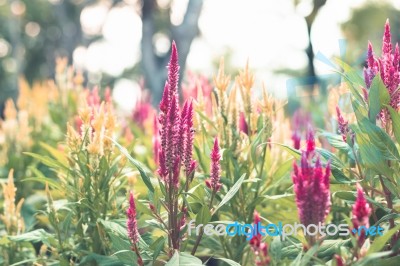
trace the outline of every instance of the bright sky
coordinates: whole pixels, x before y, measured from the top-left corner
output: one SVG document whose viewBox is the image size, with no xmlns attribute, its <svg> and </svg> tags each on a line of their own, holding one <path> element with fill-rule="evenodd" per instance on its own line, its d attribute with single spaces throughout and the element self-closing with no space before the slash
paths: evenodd
<svg viewBox="0 0 400 266">
<path fill-rule="evenodd" d="M 295 8 L 292 0 L 213 0 L 204 0 L 204 6 L 199 23 L 201 34 L 193 43 L 191 51 L 188 58 L 187 67 L 192 70 L 201 72 L 209 75 L 215 71 L 212 67 L 212 60 L 224 54 L 228 48 L 232 50 L 232 66 L 238 68 L 243 67 L 248 57 L 251 67 L 256 70 L 257 80 L 264 83 L 274 92 L 277 97 L 285 97 L 287 76 L 273 74 L 273 70 L 287 68 L 295 70 L 304 68 L 307 64 L 307 60 L 304 50 L 307 45 L 307 37 L 306 26 L 303 16 L 311 11 L 312 0 L 303 0 L 301 5 Z M 92 44 L 88 48 L 78 47 L 74 54 L 75 65 L 87 68 L 91 72 L 103 71 L 118 77 L 124 69 L 132 66 L 140 60 L 141 21 L 133 6 L 118 7 L 107 13 L 107 0 L 93 7 L 87 8 L 82 12 L 81 22 L 86 33 L 96 33 L 102 31 L 106 39 Z M 312 38 L 315 53 L 320 52 L 329 58 L 339 54 L 338 40 L 343 39 L 340 29 L 340 23 L 348 19 L 352 8 L 362 5 L 367 0 L 328 0 L 326 5 L 322 8 L 314 24 Z M 121 80 L 114 89 L 115 98 L 127 99 L 127 87 L 131 92 L 138 89 L 133 81 Z M 174 0 L 172 19 L 173 23 L 179 23 L 185 11 L 188 0 Z M 330 73 L 328 67 L 321 63 L 316 63 L 317 73 L 321 74 Z M 161 50 L 169 49 L 162 37 L 158 39 L 157 48 Z M 122 103 L 123 107 L 127 109 L 132 108 L 132 102 Z M 128 3 L 134 0 L 124 0 Z M 399 5 L 399 1 L 393 1 Z"/>
</svg>

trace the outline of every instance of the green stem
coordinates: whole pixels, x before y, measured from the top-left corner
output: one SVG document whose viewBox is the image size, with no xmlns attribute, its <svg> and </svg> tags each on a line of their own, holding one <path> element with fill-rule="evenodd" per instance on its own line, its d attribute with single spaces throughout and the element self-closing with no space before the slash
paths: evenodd
<svg viewBox="0 0 400 266">
<path fill-rule="evenodd" d="M 195 255 L 197 249 L 200 243 L 202 237 L 204 233 L 204 230 L 202 226 L 198 236 L 197 237 L 195 244 L 192 250 L 191 255 Z M 213 200 L 216 193 L 216 192 L 217 191 L 213 190 L 210 201 L 209 206 L 210 211 L 211 209 Z"/>
</svg>

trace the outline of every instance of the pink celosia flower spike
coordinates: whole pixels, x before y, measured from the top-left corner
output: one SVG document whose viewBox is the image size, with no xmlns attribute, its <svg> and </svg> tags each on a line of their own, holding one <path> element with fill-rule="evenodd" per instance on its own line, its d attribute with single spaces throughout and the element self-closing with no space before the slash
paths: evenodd
<svg viewBox="0 0 400 266">
<path fill-rule="evenodd" d="M 183 161 L 185 169 L 185 173 L 188 178 L 190 176 L 189 175 L 193 173 L 196 163 L 194 159 L 192 158 L 194 138 L 193 119 L 194 110 L 193 109 L 193 104 L 191 100 L 188 105 L 186 113 L 185 126 L 185 140 L 183 152 Z"/>
<path fill-rule="evenodd" d="M 344 119 L 338 106 L 336 108 L 338 123 L 338 130 L 339 132 L 342 136 L 344 142 L 346 142 L 347 138 L 347 134 L 349 133 L 348 121 L 347 121 Z"/>
<path fill-rule="evenodd" d="M 170 87 L 169 96 L 170 100 L 173 97 L 177 97 L 178 95 L 178 90 L 179 72 L 179 68 L 180 70 L 178 55 L 177 48 L 174 40 L 172 43 L 170 60 L 167 67 L 168 71 L 168 83 Z"/>
<path fill-rule="evenodd" d="M 329 161 L 324 169 L 321 163 L 320 158 L 314 151 L 315 149 L 315 143 L 313 129 L 310 127 L 307 134 L 307 150 L 302 152 L 300 163 L 300 166 L 295 162 L 293 166 L 293 173 L 292 178 L 294 186 L 295 197 L 301 223 L 305 225 L 313 224 L 324 223 L 326 217 L 330 210 L 331 203 L 330 198 L 329 182 L 330 172 L 330 165 Z M 315 164 L 313 164 L 313 160 L 315 157 Z"/>
<path fill-rule="evenodd" d="M 306 143 L 307 153 L 309 154 L 314 152 L 315 150 L 315 139 L 314 132 L 311 125 L 308 126 L 308 127 L 306 139 Z"/>
<path fill-rule="evenodd" d="M 249 243 L 254 254 L 256 256 L 255 261 L 255 265 L 258 266 L 264 266 L 269 265 L 270 261 L 270 259 L 268 255 L 268 246 L 266 243 L 262 242 L 262 236 L 258 231 L 258 234 L 254 235 L 252 239 L 249 242 Z M 257 226 L 259 222 L 261 222 L 260 214 L 256 211 L 254 211 L 253 222 L 254 226 Z"/>
<path fill-rule="evenodd" d="M 220 187 L 221 187 L 220 178 L 220 153 L 218 141 L 217 136 L 214 141 L 214 145 L 210 157 L 211 155 L 211 171 L 210 175 L 211 175 L 210 179 L 207 179 L 206 182 L 207 187 L 208 187 L 214 191 L 219 191 Z"/>
<path fill-rule="evenodd" d="M 137 244 L 139 241 L 139 234 L 137 226 L 136 212 L 136 208 L 133 194 L 134 193 L 130 192 L 129 202 L 129 206 L 126 212 L 127 216 L 127 224 L 126 222 L 128 235 L 132 245 L 132 250 L 136 252 L 137 258 L 137 263 L 139 266 L 143 266 L 144 264 L 137 246 Z"/>
<path fill-rule="evenodd" d="M 371 42 L 369 40 L 368 45 L 367 59 L 368 67 L 371 68 L 376 67 L 377 64 L 374 58 L 373 47 Z"/>
<path fill-rule="evenodd" d="M 250 239 L 249 243 L 253 250 L 254 251 L 258 250 L 258 249 L 260 246 L 262 240 L 262 236 L 258 231 L 258 234 L 254 235 L 252 239 Z M 254 226 L 258 226 L 258 223 L 262 221 L 261 220 L 259 213 L 256 211 L 254 211 L 253 218 L 253 222 Z"/>
<path fill-rule="evenodd" d="M 159 166 L 159 160 L 160 142 L 158 124 L 157 117 L 155 114 L 153 121 L 153 138 L 152 136 L 153 152 L 154 160 L 157 166 L 158 164 Z"/>
<path fill-rule="evenodd" d="M 299 131 L 297 130 L 295 130 L 292 135 L 293 147 L 298 150 L 299 148 L 300 150 L 301 139 L 301 135 Z"/>
<path fill-rule="evenodd" d="M 369 89 L 371 85 L 373 79 L 378 72 L 379 70 L 378 64 L 374 57 L 373 48 L 371 42 L 368 42 L 367 62 L 367 67 L 364 68 L 364 77 L 367 89 L 368 88 Z"/>
<path fill-rule="evenodd" d="M 382 52 L 384 56 L 386 54 L 391 54 L 392 50 L 391 38 L 390 27 L 389 19 L 387 19 L 385 25 L 385 30 L 383 38 Z"/>
<path fill-rule="evenodd" d="M 371 209 L 365 197 L 362 187 L 357 183 L 357 197 L 355 202 L 352 208 L 352 221 L 354 228 L 358 230 L 360 228 L 359 227 L 363 226 L 367 228 L 369 228 L 369 217 L 371 213 Z M 358 241 L 360 246 L 364 243 L 366 236 L 364 228 L 363 230 L 362 228 L 361 233 L 358 237 Z"/>
<path fill-rule="evenodd" d="M 127 218 L 127 229 L 129 238 L 132 244 L 137 244 L 139 240 L 138 239 L 138 235 L 139 235 L 137 226 L 136 213 L 136 208 L 133 194 L 134 193 L 130 192 L 129 202 L 129 206 L 126 212 Z"/>
<path fill-rule="evenodd" d="M 240 131 L 246 134 L 247 136 L 248 134 L 248 127 L 247 123 L 245 119 L 245 116 L 243 112 L 241 112 L 239 118 L 239 127 Z"/>
</svg>

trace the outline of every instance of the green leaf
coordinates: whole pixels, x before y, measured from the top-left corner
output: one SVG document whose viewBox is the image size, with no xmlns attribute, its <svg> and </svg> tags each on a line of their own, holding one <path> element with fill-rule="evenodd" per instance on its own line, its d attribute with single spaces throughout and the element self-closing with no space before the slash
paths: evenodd
<svg viewBox="0 0 400 266">
<path fill-rule="evenodd" d="M 390 114 L 392 122 L 392 126 L 394 134 L 398 143 L 400 143 L 400 116 L 397 111 L 395 111 L 392 107 L 387 105 L 386 107 L 388 110 Z"/>
<path fill-rule="evenodd" d="M 351 148 L 347 143 L 343 141 L 343 139 L 341 135 L 333 134 L 329 132 L 323 131 L 320 135 L 325 137 L 331 146 L 337 149 L 348 152 Z"/>
<path fill-rule="evenodd" d="M 335 254 L 339 249 L 340 251 L 340 247 L 344 246 L 348 246 L 351 244 L 351 240 L 350 239 L 344 240 L 339 239 L 335 240 L 331 239 L 327 239 L 323 241 L 318 250 L 318 256 L 322 258 L 323 257 L 330 257 Z"/>
<path fill-rule="evenodd" d="M 165 237 L 161 236 L 155 242 L 151 243 L 153 244 L 149 247 L 154 250 L 153 255 L 153 265 L 157 259 L 157 258 L 163 249 L 164 247 L 165 239 L 166 241 Z"/>
<path fill-rule="evenodd" d="M 149 175 L 151 175 L 150 171 L 146 171 L 144 170 L 144 166 L 138 161 L 133 158 L 126 149 L 126 148 L 123 147 L 117 142 L 113 139 L 111 138 L 109 138 L 117 147 L 121 152 L 123 154 L 127 157 L 127 158 L 138 170 L 139 171 L 143 181 L 149 190 L 153 193 L 154 193 L 154 188 L 153 186 L 150 178 Z"/>
<path fill-rule="evenodd" d="M 211 214 L 210 210 L 208 206 L 204 205 L 200 210 L 198 214 L 196 216 L 196 223 L 197 225 L 202 224 L 207 224 L 211 219 Z"/>
<path fill-rule="evenodd" d="M 106 230 L 110 235 L 113 234 L 123 239 L 128 240 L 128 236 L 126 228 L 122 226 L 116 222 L 112 221 L 107 221 L 102 219 L 98 219 L 98 223 L 99 222 L 103 225 Z M 148 246 L 146 242 L 142 239 L 140 235 L 138 236 L 139 240 L 139 246 L 144 248 L 148 248 Z"/>
<path fill-rule="evenodd" d="M 287 145 L 282 144 L 280 143 L 270 142 L 270 144 L 275 144 L 282 147 L 286 150 L 294 157 L 297 159 L 299 159 L 301 157 L 301 153 L 300 151 L 293 148 Z M 263 144 L 259 144 L 262 145 L 266 145 L 269 143 L 261 143 Z"/>
<path fill-rule="evenodd" d="M 336 191 L 338 192 L 334 192 L 332 196 L 333 196 L 333 198 L 337 197 L 338 198 L 349 201 L 354 202 L 356 198 L 355 195 L 355 193 L 350 191 Z"/>
<path fill-rule="evenodd" d="M 199 259 L 198 258 L 186 253 L 180 253 L 177 251 L 176 250 L 173 256 L 165 265 L 166 266 L 201 266 L 203 265 L 201 260 Z"/>
<path fill-rule="evenodd" d="M 372 244 L 369 249 L 367 254 L 369 255 L 379 251 L 382 250 L 385 245 L 391 238 L 400 228 L 400 224 L 386 232 L 384 232 L 382 236 L 379 236 L 375 238 Z"/>
<path fill-rule="evenodd" d="M 50 187 L 55 188 L 59 190 L 61 190 L 61 186 L 60 182 L 51 178 L 46 177 L 36 168 L 31 166 L 30 171 L 31 169 L 35 176 L 35 177 L 24 178 L 21 182 L 30 181 L 38 182 L 44 184 L 48 183 Z"/>
<path fill-rule="evenodd" d="M 358 70 L 352 67 L 340 59 L 339 58 L 335 58 L 336 63 L 344 70 L 341 74 L 346 82 L 349 86 L 348 86 L 353 96 L 356 100 L 357 102 L 362 103 L 364 102 L 363 96 L 361 94 L 359 90 L 359 88 L 364 87 L 366 87 L 363 79 L 359 74 Z"/>
<path fill-rule="evenodd" d="M 278 168 L 272 176 L 273 179 L 276 180 L 277 180 L 282 177 L 290 173 L 291 169 L 293 166 L 293 159 L 290 159 L 282 163 L 278 166 Z"/>
<path fill-rule="evenodd" d="M 69 170 L 69 168 L 56 160 L 53 159 L 48 156 L 43 156 L 38 154 L 27 152 L 25 152 L 23 153 L 34 158 L 38 160 L 44 164 L 50 167 L 50 168 L 59 169 Z"/>
<path fill-rule="evenodd" d="M 379 148 L 374 145 L 365 132 L 361 131 L 357 126 L 351 127 L 356 134 L 356 139 L 358 144 L 361 157 L 361 162 L 364 167 L 371 169 L 378 173 L 382 174 L 386 176 L 391 176 L 392 171 L 388 166 L 383 154 Z M 362 120 L 368 122 L 366 123 L 371 123 L 367 120 Z"/>
<path fill-rule="evenodd" d="M 368 117 L 368 113 L 366 108 L 358 101 L 357 100 L 353 100 L 352 103 L 352 107 L 356 116 L 358 122 L 359 122 L 363 119 Z"/>
<path fill-rule="evenodd" d="M 79 265 L 89 265 L 94 262 L 96 262 L 98 266 L 120 266 L 125 265 L 116 258 L 111 257 L 93 253 L 92 253 L 88 255 L 84 257 L 83 257 Z"/>
<path fill-rule="evenodd" d="M 385 105 L 389 103 L 390 97 L 390 96 L 380 76 L 381 75 L 376 75 L 372 82 L 370 90 L 368 100 L 369 98 L 369 120 L 374 124 L 375 124 L 377 116 L 383 107 Z"/>
<path fill-rule="evenodd" d="M 241 185 L 243 182 L 246 174 L 243 174 L 231 188 L 226 194 L 221 201 L 218 206 L 214 209 L 213 213 L 214 213 L 220 208 L 228 202 L 237 192 L 240 189 Z"/>
<path fill-rule="evenodd" d="M 232 260 L 224 258 L 216 258 L 214 257 L 215 260 L 220 260 L 231 266 L 240 266 L 240 264 Z"/>
<path fill-rule="evenodd" d="M 52 247 L 55 242 L 55 239 L 53 235 L 47 232 L 43 229 L 38 229 L 33 231 L 22 234 L 15 236 L 11 236 L 8 238 L 12 241 L 19 242 L 34 242 L 34 243 L 38 242 L 42 242 L 47 245 Z"/>
<path fill-rule="evenodd" d="M 365 266 L 378 265 L 376 264 L 381 265 L 382 257 L 388 256 L 392 254 L 392 251 L 385 251 L 383 252 L 373 253 L 365 257 L 353 264 L 355 266 Z M 370 263 L 373 261 L 375 261 L 374 265 Z M 391 266 L 395 265 L 397 264 L 388 264 Z"/>
<path fill-rule="evenodd" d="M 288 194 L 284 193 L 286 194 L 277 195 L 273 195 L 271 196 L 267 195 L 263 196 L 267 199 L 272 200 L 274 200 L 283 198 L 287 197 L 291 197 L 295 195 L 293 194 Z"/>
<path fill-rule="evenodd" d="M 362 132 L 363 133 L 367 134 L 372 146 L 375 145 L 381 152 L 386 159 L 393 160 L 400 160 L 400 156 L 396 146 L 389 135 L 381 128 L 375 125 L 366 119 L 362 119 L 364 120 L 359 121 L 359 127 Z"/>
<path fill-rule="evenodd" d="M 337 156 L 331 152 L 328 151 L 324 149 L 318 148 L 316 148 L 316 151 L 324 158 L 328 161 L 330 161 L 332 168 L 340 169 L 345 168 L 345 166 Z"/>
<path fill-rule="evenodd" d="M 355 183 L 355 181 L 351 181 L 346 175 L 344 175 L 342 171 L 338 169 L 332 169 L 331 172 L 335 179 L 338 183 L 343 184 Z"/>
<path fill-rule="evenodd" d="M 45 143 L 41 142 L 40 141 L 40 146 L 49 152 L 55 159 L 66 167 L 68 168 L 68 162 L 67 158 L 64 153 L 57 149 Z"/>
<path fill-rule="evenodd" d="M 378 221 L 373 225 L 377 226 L 382 223 L 389 220 L 390 219 L 395 219 L 400 218 L 400 214 L 395 213 L 392 213 L 388 214 L 379 219 L 379 221 Z"/>
<path fill-rule="evenodd" d="M 211 126 L 216 130 L 217 130 L 216 125 L 213 121 L 204 114 L 200 110 L 196 110 L 196 113 L 203 119 Z"/>
</svg>

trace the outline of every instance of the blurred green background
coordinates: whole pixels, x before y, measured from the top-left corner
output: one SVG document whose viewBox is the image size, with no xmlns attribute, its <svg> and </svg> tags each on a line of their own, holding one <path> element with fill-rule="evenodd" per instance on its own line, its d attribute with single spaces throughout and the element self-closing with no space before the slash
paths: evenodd
<svg viewBox="0 0 400 266">
<path fill-rule="evenodd" d="M 375 52 L 380 51 L 380 42 L 386 17 L 390 19 L 394 41 L 400 40 L 400 1 L 334 0 L 288 0 L 280 1 L 266 0 L 235 1 L 187 0 L 0 0 L 0 110 L 6 98 L 16 98 L 18 91 L 18 78 L 23 76 L 31 83 L 37 80 L 45 80 L 54 77 L 56 57 L 65 56 L 75 68 L 84 72 L 86 83 L 89 87 L 99 84 L 103 87 L 110 86 L 114 88 L 114 97 L 126 111 L 133 108 L 136 98 L 140 97 L 140 86 L 148 88 L 152 93 L 152 101 L 155 105 L 160 99 L 166 72 L 165 66 L 172 39 L 176 40 L 180 52 L 181 74 L 188 69 L 209 75 L 215 71 L 216 63 L 220 56 L 224 56 L 230 69 L 243 66 L 247 58 L 259 77 L 278 98 L 287 98 L 286 81 L 298 77 L 312 77 L 313 82 L 324 84 L 322 75 L 331 73 L 329 68 L 314 57 L 319 52 L 329 59 L 340 54 L 339 40 L 346 40 L 345 50 L 346 62 L 363 65 L 368 39 L 375 45 Z"/>
</svg>

